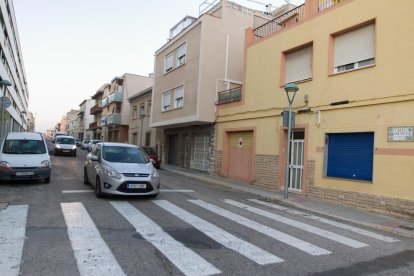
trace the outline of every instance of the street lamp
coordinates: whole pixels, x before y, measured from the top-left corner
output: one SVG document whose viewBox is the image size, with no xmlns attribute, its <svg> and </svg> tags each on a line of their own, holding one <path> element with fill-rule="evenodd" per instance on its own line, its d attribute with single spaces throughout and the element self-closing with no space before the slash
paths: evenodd
<svg viewBox="0 0 414 276">
<path fill-rule="evenodd" d="M 290 158 L 291 138 L 291 134 L 292 124 L 291 120 L 292 116 L 292 106 L 296 93 L 299 89 L 295 83 L 290 83 L 286 85 L 285 85 L 284 89 L 287 95 L 289 105 L 288 120 L 288 133 L 286 159 L 285 173 L 284 194 L 284 198 L 287 199 L 288 197 L 288 186 L 290 171 Z"/>
<path fill-rule="evenodd" d="M 1 106 L 2 110 L 1 113 L 0 130 L 0 139 L 3 139 L 3 132 L 4 122 L 3 124 L 4 118 L 5 101 L 6 97 L 4 91 L 1 99 Z M 0 83 L 0 88 L 3 90 L 3 87 L 7 86 L 11 86 L 12 85 L 10 81 L 8 80 L 1 80 Z"/>
<path fill-rule="evenodd" d="M 143 130 L 143 119 L 145 118 L 145 114 L 143 113 L 142 112 L 139 116 L 139 118 L 141 121 L 141 125 L 140 140 L 140 146 L 143 146 L 142 140 Z"/>
</svg>

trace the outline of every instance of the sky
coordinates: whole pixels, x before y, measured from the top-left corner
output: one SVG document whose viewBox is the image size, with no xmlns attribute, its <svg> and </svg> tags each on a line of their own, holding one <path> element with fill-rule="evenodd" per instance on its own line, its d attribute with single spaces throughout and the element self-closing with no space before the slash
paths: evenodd
<svg viewBox="0 0 414 276">
<path fill-rule="evenodd" d="M 103 84 L 108 83 L 115 77 L 130 73 L 146 76 L 153 72 L 154 62 L 154 53 L 166 43 L 171 28 L 187 15 L 195 17 L 199 17 L 199 7 L 205 0 L 68 0 L 13 0 L 29 93 L 29 109 L 36 117 L 36 131 L 43 132 L 54 127 L 71 109 L 79 109 L 79 104 L 93 95 Z M 258 3 L 271 4 L 275 7 L 285 4 L 286 0 L 232 0 L 235 2 L 251 8 L 265 10 L 264 6 Z M 301 5 L 305 0 L 290 0 L 290 4 Z"/>
</svg>

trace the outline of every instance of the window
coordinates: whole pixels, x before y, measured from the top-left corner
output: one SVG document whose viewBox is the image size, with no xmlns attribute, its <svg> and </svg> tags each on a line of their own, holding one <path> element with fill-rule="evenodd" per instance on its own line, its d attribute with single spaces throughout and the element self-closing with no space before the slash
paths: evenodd
<svg viewBox="0 0 414 276">
<path fill-rule="evenodd" d="M 135 119 L 137 119 L 137 106 L 133 106 L 132 117 L 133 121 Z"/>
<path fill-rule="evenodd" d="M 312 78 L 312 52 L 313 46 L 308 46 L 308 47 L 300 49 L 290 53 L 285 54 L 285 84 L 300 81 L 307 80 Z"/>
<path fill-rule="evenodd" d="M 147 116 L 150 116 L 151 110 L 152 101 L 150 101 L 152 100 L 148 101 L 147 106 Z"/>
<path fill-rule="evenodd" d="M 184 90 L 183 86 L 181 86 L 175 89 L 174 102 L 174 106 L 175 108 L 182 107 L 183 105 Z"/>
<path fill-rule="evenodd" d="M 139 112 L 139 116 L 144 115 L 145 115 L 145 108 L 144 104 L 141 104 L 140 107 Z"/>
<path fill-rule="evenodd" d="M 363 27 L 335 36 L 334 37 L 334 73 L 337 73 L 352 70 L 369 66 L 375 64 L 375 24 L 373 23 Z"/>
<path fill-rule="evenodd" d="M 165 61 L 165 65 L 164 69 L 165 73 L 171 71 L 173 68 L 173 55 L 171 52 L 170 54 L 166 56 Z"/>
<path fill-rule="evenodd" d="M 162 111 L 166 111 L 170 110 L 171 94 L 170 90 L 169 92 L 165 92 L 163 95 L 162 106 Z"/>
<path fill-rule="evenodd" d="M 324 175 L 328 177 L 333 177 L 357 180 L 372 181 L 374 145 L 374 133 L 370 132 L 364 133 L 343 133 L 327 134 L 325 140 L 325 152 Z"/>
<path fill-rule="evenodd" d="M 179 66 L 185 63 L 186 61 L 186 44 L 184 44 L 180 46 L 177 51 L 177 66 Z"/>
</svg>

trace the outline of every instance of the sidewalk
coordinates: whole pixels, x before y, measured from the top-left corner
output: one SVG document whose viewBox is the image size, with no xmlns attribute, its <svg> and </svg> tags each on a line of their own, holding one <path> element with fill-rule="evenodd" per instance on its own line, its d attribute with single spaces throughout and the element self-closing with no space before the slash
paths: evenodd
<svg viewBox="0 0 414 276">
<path fill-rule="evenodd" d="M 386 231 L 407 237 L 414 238 L 414 222 L 399 219 L 383 215 L 376 214 L 348 207 L 310 199 L 294 193 L 289 193 L 288 199 L 284 199 L 283 193 L 278 192 L 250 185 L 245 183 L 219 177 L 211 176 L 205 173 L 178 167 L 166 164 L 163 164 L 161 169 L 197 179 L 201 181 L 249 193 L 258 196 L 279 201 L 285 204 L 288 204 L 294 207 L 339 219 L 364 226 Z"/>
</svg>

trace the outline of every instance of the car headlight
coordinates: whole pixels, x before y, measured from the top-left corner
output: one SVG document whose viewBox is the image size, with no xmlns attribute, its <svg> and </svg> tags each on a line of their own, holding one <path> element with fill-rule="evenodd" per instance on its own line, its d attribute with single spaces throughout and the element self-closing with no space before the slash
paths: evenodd
<svg viewBox="0 0 414 276">
<path fill-rule="evenodd" d="M 50 162 L 47 160 L 45 160 L 41 162 L 41 168 L 49 168 L 50 166 Z"/>
<path fill-rule="evenodd" d="M 76 149 L 76 145 L 73 145 L 72 147 L 72 151 L 74 149 Z"/>
<path fill-rule="evenodd" d="M 59 149 L 60 149 L 60 145 L 56 145 L 56 148 Z"/>
<path fill-rule="evenodd" d="M 104 175 L 105 175 L 112 178 L 119 179 L 122 177 L 115 171 L 113 169 L 107 168 L 104 167 L 103 170 Z"/>
<path fill-rule="evenodd" d="M 154 168 L 152 175 L 153 178 L 159 178 L 159 174 L 157 170 Z"/>
<path fill-rule="evenodd" d="M 0 170 L 7 170 L 11 169 L 11 168 L 10 164 L 6 161 L 0 161 Z"/>
</svg>

